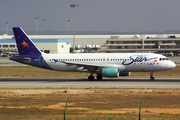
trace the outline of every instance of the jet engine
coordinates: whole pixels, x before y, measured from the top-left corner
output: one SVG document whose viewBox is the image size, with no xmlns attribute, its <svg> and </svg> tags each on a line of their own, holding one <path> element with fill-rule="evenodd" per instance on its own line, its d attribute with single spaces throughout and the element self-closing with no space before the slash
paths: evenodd
<svg viewBox="0 0 180 120">
<path fill-rule="evenodd" d="M 112 78 L 119 77 L 119 69 L 116 67 L 112 67 L 110 68 L 102 68 L 102 74 L 105 78 L 106 77 Z"/>
<path fill-rule="evenodd" d="M 130 76 L 131 72 L 121 72 L 120 71 L 119 76 Z"/>
</svg>

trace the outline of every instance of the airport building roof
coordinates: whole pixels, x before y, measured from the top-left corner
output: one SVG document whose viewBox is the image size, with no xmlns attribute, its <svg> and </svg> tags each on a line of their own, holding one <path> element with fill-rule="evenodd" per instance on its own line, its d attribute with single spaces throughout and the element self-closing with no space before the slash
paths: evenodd
<svg viewBox="0 0 180 120">
<path fill-rule="evenodd" d="M 32 39 L 33 42 L 38 43 L 59 43 L 63 42 L 70 43 L 70 39 Z M 15 43 L 15 39 L 0 39 L 0 43 Z"/>
</svg>

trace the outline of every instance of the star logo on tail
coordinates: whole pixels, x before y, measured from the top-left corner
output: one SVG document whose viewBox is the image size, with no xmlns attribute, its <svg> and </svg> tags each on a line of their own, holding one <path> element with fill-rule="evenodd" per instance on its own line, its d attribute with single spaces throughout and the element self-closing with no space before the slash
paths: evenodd
<svg viewBox="0 0 180 120">
<path fill-rule="evenodd" d="M 23 45 L 23 49 L 25 47 L 29 47 L 29 44 L 28 46 L 29 43 L 26 43 L 24 40 L 23 43 L 20 43 Z"/>
</svg>

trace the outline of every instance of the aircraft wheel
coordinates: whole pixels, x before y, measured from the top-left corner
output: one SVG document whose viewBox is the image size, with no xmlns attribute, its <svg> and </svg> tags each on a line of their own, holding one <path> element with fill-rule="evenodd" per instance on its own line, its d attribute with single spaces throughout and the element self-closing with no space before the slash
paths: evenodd
<svg viewBox="0 0 180 120">
<path fill-rule="evenodd" d="M 153 73 L 153 71 L 150 71 L 150 80 L 154 80 Z"/>
<path fill-rule="evenodd" d="M 150 80 L 154 80 L 154 77 L 150 77 Z"/>
<path fill-rule="evenodd" d="M 88 80 L 92 81 L 93 79 L 94 81 L 94 76 L 88 76 Z"/>
<path fill-rule="evenodd" d="M 102 80 L 103 77 L 102 74 L 98 74 L 97 76 L 97 80 Z"/>
</svg>

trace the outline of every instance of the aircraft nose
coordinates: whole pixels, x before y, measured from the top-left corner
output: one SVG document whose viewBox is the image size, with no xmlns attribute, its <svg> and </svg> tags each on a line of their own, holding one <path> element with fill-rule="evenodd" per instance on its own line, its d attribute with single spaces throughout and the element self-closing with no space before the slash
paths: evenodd
<svg viewBox="0 0 180 120">
<path fill-rule="evenodd" d="M 167 66 L 171 69 L 176 67 L 176 65 L 172 60 L 169 65 Z"/>
</svg>

